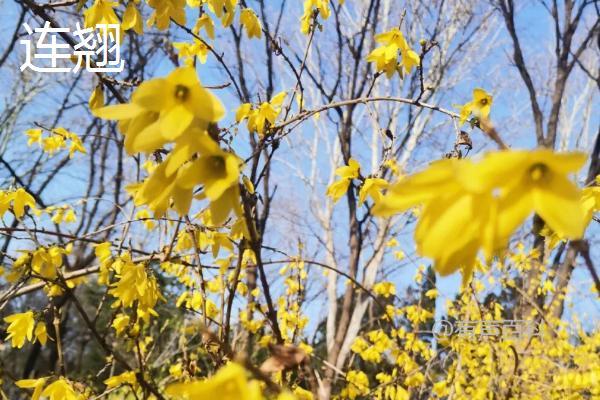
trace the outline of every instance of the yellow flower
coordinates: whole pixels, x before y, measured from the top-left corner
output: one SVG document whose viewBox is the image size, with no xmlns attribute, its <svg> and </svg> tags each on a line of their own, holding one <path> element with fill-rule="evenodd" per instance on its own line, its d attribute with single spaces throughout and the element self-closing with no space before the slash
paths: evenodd
<svg viewBox="0 0 600 400">
<path fill-rule="evenodd" d="M 394 73 L 398 71 L 402 74 L 402 70 L 398 67 L 403 67 L 404 73 L 410 73 L 412 69 L 420 64 L 420 58 L 418 54 L 411 49 L 401 31 L 397 27 L 387 32 L 379 34 L 375 36 L 375 41 L 382 45 L 371 52 L 367 57 L 367 61 L 375 63 L 377 72 L 385 72 L 387 77 L 391 78 Z M 403 58 L 399 65 L 397 60 L 399 52 Z"/>
<path fill-rule="evenodd" d="M 177 23 L 184 26 L 186 22 L 185 5 L 185 0 L 148 0 L 148 5 L 154 9 L 154 11 L 151 15 L 148 21 L 148 26 L 153 27 L 155 24 L 157 28 L 161 30 L 166 30 L 169 26 L 172 18 Z"/>
<path fill-rule="evenodd" d="M 175 70 L 165 78 L 152 79 L 141 84 L 133 94 L 131 103 L 109 106 L 93 110 L 94 115 L 101 118 L 119 120 L 131 120 L 126 135 L 134 135 L 133 142 L 129 149 L 135 152 L 140 151 L 151 151 L 163 146 L 166 142 L 177 140 L 196 118 L 200 127 L 206 129 L 209 123 L 219 121 L 224 115 L 224 108 L 220 101 L 208 91 L 201 86 L 193 67 L 183 67 Z"/>
<path fill-rule="evenodd" d="M 151 219 L 151 215 L 147 209 L 143 209 L 141 210 L 140 210 L 136 213 L 135 218 L 143 220 L 144 227 L 148 230 L 152 230 L 155 226 L 155 222 Z"/>
<path fill-rule="evenodd" d="M 308 34 L 310 31 L 313 13 L 315 11 L 317 11 L 317 15 L 319 15 L 324 19 L 328 19 L 331 13 L 330 9 L 329 0 L 304 0 L 304 13 L 301 19 L 301 32 L 304 34 Z"/>
<path fill-rule="evenodd" d="M 313 400 L 314 398 L 313 393 L 308 390 L 302 388 L 298 386 L 292 389 L 293 395 L 294 396 L 289 396 L 289 395 L 289 393 L 284 392 L 283 391 L 278 400 L 284 400 L 282 396 L 287 395 L 290 397 L 285 397 L 285 399 L 290 400 Z"/>
<path fill-rule="evenodd" d="M 116 316 L 113 321 L 112 326 L 115 330 L 117 335 L 118 336 L 125 332 L 129 325 L 130 321 L 130 317 L 125 314 L 120 313 Z"/>
<path fill-rule="evenodd" d="M 257 109 L 253 109 L 251 104 L 247 103 L 241 105 L 236 112 L 236 121 L 239 122 L 248 118 L 247 127 L 250 132 L 256 132 L 260 135 L 263 136 L 267 127 L 267 121 L 270 125 L 274 125 L 281 111 L 281 107 L 286 95 L 286 92 L 280 92 L 272 98 L 270 102 L 263 102 Z"/>
<path fill-rule="evenodd" d="M 222 368 L 212 377 L 205 380 L 171 384 L 166 388 L 166 394 L 170 396 L 176 396 L 188 399 L 213 398 L 217 398 L 223 400 L 257 400 L 262 399 L 260 387 L 253 382 L 248 382 L 247 374 L 244 368 L 235 363 L 231 362 Z"/>
<path fill-rule="evenodd" d="M 46 324 L 43 322 L 38 322 L 35 328 L 34 332 L 35 338 L 41 343 L 39 344 L 45 345 L 47 341 L 48 337 L 46 328 Z"/>
<path fill-rule="evenodd" d="M 69 148 L 69 158 L 72 158 L 75 152 L 79 152 L 83 154 L 87 153 L 86 149 L 85 149 L 81 140 L 75 133 L 69 132 L 70 145 Z"/>
<path fill-rule="evenodd" d="M 101 24 L 119 24 L 120 22 L 114 10 L 118 6 L 118 2 L 109 0 L 95 0 L 93 5 L 83 13 L 84 15 L 84 24 L 86 28 L 95 28 L 96 25 Z"/>
<path fill-rule="evenodd" d="M 13 202 L 13 213 L 17 219 L 21 219 L 25 212 L 25 206 L 31 207 L 32 211 L 36 212 L 35 204 L 35 199 L 21 187 L 13 193 L 11 198 Z"/>
<path fill-rule="evenodd" d="M 56 246 L 53 246 L 47 249 L 42 247 L 37 249 L 32 253 L 31 268 L 33 272 L 47 279 L 55 279 L 57 276 L 57 270 L 62 264 L 63 255 L 68 253 L 67 251 Z"/>
<path fill-rule="evenodd" d="M 436 382 L 433 386 L 432 390 L 435 395 L 439 397 L 443 397 L 447 395 L 448 393 L 448 389 L 446 381 L 442 380 L 443 381 Z"/>
<path fill-rule="evenodd" d="M 0 217 L 2 217 L 8 210 L 13 197 L 13 193 L 11 192 L 1 191 L 0 189 Z"/>
<path fill-rule="evenodd" d="M 47 378 L 39 378 L 37 379 L 23 379 L 15 382 L 16 386 L 20 388 L 33 388 L 34 390 L 32 395 L 31 400 L 39 400 Z"/>
<path fill-rule="evenodd" d="M 241 12 L 240 16 L 240 20 L 241 24 L 245 28 L 248 38 L 261 38 L 262 34 L 262 27 L 260 22 L 257 16 L 253 10 L 249 8 L 244 8 Z"/>
<path fill-rule="evenodd" d="M 359 204 L 362 205 L 365 201 L 368 195 L 372 198 L 375 203 L 379 201 L 382 196 L 381 190 L 386 188 L 388 186 L 388 182 L 386 180 L 379 178 L 366 178 L 360 190 L 359 195 Z"/>
<path fill-rule="evenodd" d="M 192 66 L 194 61 L 194 57 L 198 57 L 199 60 L 202 64 L 206 63 L 208 55 L 209 49 L 202 41 L 195 39 L 193 43 L 179 42 L 174 42 L 173 45 L 178 51 L 178 56 L 183 59 L 185 64 L 188 66 Z"/>
<path fill-rule="evenodd" d="M 586 215 L 584 219 L 586 227 L 592 219 L 594 213 L 600 210 L 600 186 L 593 186 L 591 187 L 587 187 L 582 190 L 582 206 Z"/>
<path fill-rule="evenodd" d="M 224 192 L 222 196 L 210 203 L 210 209 L 212 218 L 212 222 L 216 225 L 221 225 L 233 211 L 235 215 L 239 218 L 242 216 L 242 210 L 240 200 L 240 194 L 239 187 L 237 184 L 232 186 Z M 241 221 L 243 233 L 248 231 L 243 220 Z M 245 233 L 246 238 L 249 233 Z"/>
<path fill-rule="evenodd" d="M 169 205 L 169 199 L 173 199 L 175 209 L 181 214 L 185 214 L 189 209 L 193 194 L 194 186 L 200 184 L 204 185 L 204 194 L 211 202 L 211 208 L 216 207 L 218 211 L 213 211 L 213 223 L 218 224 L 226 218 L 232 208 L 239 203 L 239 193 L 238 182 L 240 170 L 240 160 L 234 155 L 223 150 L 204 132 L 197 132 L 194 141 L 185 146 L 177 146 L 137 191 L 135 198 L 136 204 L 146 204 L 158 214 L 162 214 Z M 186 162 L 196 151 L 199 155 L 197 159 L 186 163 Z M 223 215 L 226 207 L 228 211 Z"/>
<path fill-rule="evenodd" d="M 237 6 L 238 0 L 201 0 L 202 3 L 208 3 L 210 9 L 218 18 L 222 18 L 221 19 L 222 26 L 226 28 L 230 26 L 233 21 L 233 19 L 235 12 L 235 7 Z"/>
<path fill-rule="evenodd" d="M 96 256 L 101 263 L 104 263 L 110 260 L 112 256 L 111 251 L 111 243 L 109 242 L 105 242 L 98 244 L 94 245 L 94 251 Z"/>
<path fill-rule="evenodd" d="M 411 72 L 413 68 L 419 66 L 421 61 L 419 55 L 413 50 L 407 47 L 406 49 L 402 50 L 402 59 L 400 64 L 404 69 L 404 73 L 407 74 Z"/>
<path fill-rule="evenodd" d="M 89 108 L 92 110 L 104 106 L 104 94 L 101 85 L 97 85 L 92 93 L 88 102 Z"/>
<path fill-rule="evenodd" d="M 342 397 L 346 397 L 352 400 L 356 399 L 357 397 L 365 395 L 369 393 L 369 381 L 367 376 L 363 371 L 350 370 L 346 375 L 347 386 L 343 389 L 341 393 Z"/>
<path fill-rule="evenodd" d="M 498 238 L 505 239 L 533 212 L 538 213 L 552 231 L 556 232 L 560 237 L 568 239 L 581 239 L 586 225 L 584 211 L 581 205 L 581 191 L 569 180 L 568 175 L 580 169 L 585 162 L 586 156 L 581 153 L 573 153 L 559 154 L 547 149 L 540 149 L 532 151 L 507 151 L 492 153 L 485 157 L 480 168 L 480 173 L 486 175 L 490 181 L 495 180 L 496 185 L 502 187 L 498 207 Z"/>
<path fill-rule="evenodd" d="M 425 204 L 415 231 L 415 240 L 419 254 L 434 259 L 435 268 L 442 276 L 451 273 L 462 267 L 466 271 L 465 275 L 469 275 L 480 246 L 486 244 L 486 248 L 492 247 L 489 243 L 492 239 L 492 231 L 490 227 L 493 206 L 491 193 L 486 192 L 487 187 L 482 184 L 477 185 L 472 176 L 475 168 L 469 160 L 446 159 L 432 163 L 428 169 L 401 180 L 390 188 L 384 198 L 374 206 L 373 212 L 377 215 L 389 215 L 396 212 L 405 211 L 421 204 Z"/>
<path fill-rule="evenodd" d="M 236 115 L 236 122 L 240 123 L 239 122 L 245 119 L 250 115 L 252 108 L 252 104 L 250 103 L 245 103 L 241 105 L 237 108 Z"/>
<path fill-rule="evenodd" d="M 183 374 L 183 367 L 181 363 L 176 363 L 178 364 L 171 365 L 169 368 L 169 373 L 172 377 L 176 378 L 180 378 Z"/>
<path fill-rule="evenodd" d="M 120 386 L 124 384 L 128 384 L 134 386 L 137 384 L 135 372 L 131 371 L 127 371 L 119 375 L 116 375 L 104 380 L 104 384 L 106 384 L 108 388 L 112 388 Z"/>
<path fill-rule="evenodd" d="M 42 147 L 43 151 L 48 153 L 51 156 L 61 149 L 65 148 L 65 137 L 58 135 L 53 135 L 42 140 Z"/>
<path fill-rule="evenodd" d="M 73 223 L 77 221 L 76 215 L 73 209 L 68 209 L 65 214 L 64 217 L 64 222 L 67 223 Z"/>
<path fill-rule="evenodd" d="M 206 13 L 205 13 L 197 20 L 192 32 L 198 35 L 201 29 L 205 29 L 206 33 L 210 39 L 215 39 L 215 28 L 214 23 L 211 17 Z"/>
<path fill-rule="evenodd" d="M 351 180 L 349 179 L 343 179 L 333 182 L 327 189 L 326 195 L 333 199 L 334 203 L 338 201 L 348 190 Z"/>
<path fill-rule="evenodd" d="M 347 191 L 352 180 L 358 178 L 359 174 L 360 165 L 356 160 L 351 158 L 349 161 L 349 165 L 337 168 L 335 172 L 336 175 L 341 177 L 341 179 L 332 183 L 327 189 L 327 196 L 332 197 L 334 203 L 338 201 Z"/>
<path fill-rule="evenodd" d="M 473 91 L 473 96 L 472 101 L 461 106 L 454 106 L 456 107 L 460 107 L 460 118 L 459 122 L 461 126 L 463 124 L 468 120 L 471 115 L 473 115 L 478 118 L 488 118 L 491 110 L 491 106 L 493 102 L 493 97 L 484 90 L 480 88 L 475 88 Z"/>
<path fill-rule="evenodd" d="M 415 232 L 415 240 L 419 254 L 433 259 L 436 270 L 443 275 L 451 273 L 462 267 L 465 278 L 469 277 L 478 253 L 481 247 L 488 259 L 506 246 L 511 234 L 533 212 L 538 213 L 550 228 L 560 236 L 569 239 L 577 239 L 581 237 L 586 224 L 579 190 L 566 176 L 583 166 L 586 157 L 580 154 L 556 154 L 549 150 L 542 149 L 531 151 L 502 151 L 489 154 L 477 163 L 467 160 L 446 159 L 434 163 L 427 169 L 401 180 L 392 186 L 372 211 L 377 215 L 388 215 L 406 210 L 419 205 L 423 205 Z"/>
<path fill-rule="evenodd" d="M 118 280 L 108 292 L 119 300 L 117 303 L 125 307 L 132 307 L 136 301 L 138 309 L 149 310 L 153 307 L 161 296 L 154 278 L 147 274 L 145 264 L 136 264 L 132 262 L 126 262 L 121 266 L 121 270 L 118 276 Z"/>
<path fill-rule="evenodd" d="M 30 129 L 26 131 L 25 132 L 25 133 L 28 137 L 28 143 L 27 141 L 28 146 L 30 146 L 35 143 L 38 143 L 40 146 L 42 142 L 42 133 L 43 133 L 42 129 Z"/>
<path fill-rule="evenodd" d="M 139 35 L 143 34 L 143 20 L 141 15 L 139 11 L 135 5 L 133 1 L 130 1 L 127 6 L 123 14 L 122 29 L 125 30 L 133 29 L 135 33 Z"/>
<path fill-rule="evenodd" d="M 384 297 L 387 298 L 396 294 L 396 290 L 394 284 L 390 282 L 378 282 L 380 283 L 376 283 L 373 287 L 373 292 L 376 294 Z"/>
<path fill-rule="evenodd" d="M 375 67 L 377 71 L 381 72 L 385 72 L 387 77 L 391 78 L 398 69 L 397 57 L 398 55 L 398 48 L 394 46 L 383 46 L 375 49 L 367 56 L 366 61 L 375 63 Z"/>
<path fill-rule="evenodd" d="M 7 330 L 8 335 L 5 340 L 11 339 L 11 347 L 22 348 L 27 338 L 30 342 L 33 336 L 34 324 L 33 311 L 27 311 L 29 312 L 13 314 L 4 318 L 4 321 L 9 323 Z"/>
<path fill-rule="evenodd" d="M 82 398 L 74 390 L 71 386 L 65 379 L 61 377 L 46 387 L 41 394 L 41 397 L 46 398 L 49 400 L 79 400 Z"/>
</svg>

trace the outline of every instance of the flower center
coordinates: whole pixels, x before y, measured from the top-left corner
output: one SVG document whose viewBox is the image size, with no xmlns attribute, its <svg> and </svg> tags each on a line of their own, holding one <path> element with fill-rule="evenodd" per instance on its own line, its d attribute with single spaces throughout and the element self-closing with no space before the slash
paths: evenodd
<svg viewBox="0 0 600 400">
<path fill-rule="evenodd" d="M 189 93 L 189 89 L 185 86 L 181 85 L 176 85 L 175 90 L 175 96 L 177 100 L 181 101 L 185 101 L 188 97 Z"/>
<path fill-rule="evenodd" d="M 221 175 L 225 172 L 225 161 L 223 157 L 219 156 L 211 156 L 208 161 L 208 163 L 210 166 L 213 172 L 214 173 L 220 176 Z"/>
<path fill-rule="evenodd" d="M 532 165 L 529 170 L 529 175 L 532 181 L 534 182 L 538 182 L 545 178 L 548 175 L 549 169 L 545 164 L 539 163 L 535 163 L 537 164 Z"/>
<path fill-rule="evenodd" d="M 487 98 L 484 98 L 480 100 L 480 104 L 483 106 L 487 105 L 489 101 L 488 100 Z"/>
</svg>

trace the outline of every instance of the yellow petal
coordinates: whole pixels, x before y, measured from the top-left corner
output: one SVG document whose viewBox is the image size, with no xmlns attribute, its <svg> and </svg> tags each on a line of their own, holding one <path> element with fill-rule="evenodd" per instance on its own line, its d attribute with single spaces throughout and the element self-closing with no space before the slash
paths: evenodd
<svg viewBox="0 0 600 400">
<path fill-rule="evenodd" d="M 175 88 L 168 84 L 166 80 L 162 78 L 157 78 L 142 83 L 135 91 L 132 96 L 132 103 L 138 105 L 147 110 L 152 111 L 159 112 L 172 106 L 175 98 Z"/>
<path fill-rule="evenodd" d="M 130 103 L 123 104 L 113 105 L 92 109 L 92 114 L 99 118 L 111 120 L 121 120 L 130 119 L 136 116 L 145 110 L 136 104 Z"/>
<path fill-rule="evenodd" d="M 158 121 L 149 125 L 136 135 L 126 135 L 126 148 L 131 154 L 141 152 L 151 152 L 163 146 L 168 140 L 162 134 L 160 122 Z"/>
<path fill-rule="evenodd" d="M 585 229 L 585 220 L 584 213 L 581 203 L 581 194 L 578 188 L 566 178 L 557 175 L 553 175 L 548 185 L 539 185 L 533 192 L 533 199 L 535 210 L 552 230 L 562 237 L 575 240 L 581 238 Z"/>
<path fill-rule="evenodd" d="M 161 115 L 160 120 L 160 128 L 162 136 L 167 140 L 172 141 L 178 138 L 191 124 L 194 116 L 184 105 L 179 104 L 167 111 L 165 115 Z"/>
</svg>

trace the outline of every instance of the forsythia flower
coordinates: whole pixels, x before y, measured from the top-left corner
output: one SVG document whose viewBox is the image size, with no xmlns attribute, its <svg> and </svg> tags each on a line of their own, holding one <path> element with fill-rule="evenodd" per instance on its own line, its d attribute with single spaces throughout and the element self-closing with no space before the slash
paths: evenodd
<svg viewBox="0 0 600 400">
<path fill-rule="evenodd" d="M 245 28 L 248 38 L 261 38 L 262 34 L 262 29 L 261 24 L 257 16 L 253 10 L 249 8 L 244 8 L 241 12 L 240 16 L 240 20 L 241 24 Z"/>
<path fill-rule="evenodd" d="M 205 29 L 206 33 L 210 39 L 215 39 L 215 27 L 214 23 L 212 19 L 208 14 L 204 13 L 197 21 L 193 29 L 193 32 L 198 35 L 201 29 Z"/>
<path fill-rule="evenodd" d="M 42 129 L 30 129 L 24 133 L 29 137 L 28 144 L 30 147 L 33 143 L 37 143 L 43 150 L 51 156 L 60 150 L 66 148 L 67 141 L 70 141 L 69 152 L 69 156 L 71 159 L 76 151 L 85 154 L 86 150 L 83 146 L 82 142 L 78 135 L 61 127 L 50 130 L 50 137 L 42 138 Z M 89 103 L 91 110 L 102 100 L 96 99 L 93 93 Z"/>
<path fill-rule="evenodd" d="M 250 132 L 257 132 L 260 136 L 264 135 L 265 131 L 269 126 L 274 125 L 281 111 L 281 107 L 286 95 L 286 92 L 280 92 L 272 98 L 270 102 L 263 102 L 258 108 L 254 109 L 250 103 L 243 103 L 238 109 L 236 113 L 236 122 L 240 122 L 247 118 L 247 127 Z"/>
<path fill-rule="evenodd" d="M 119 24 L 120 22 L 114 10 L 118 6 L 118 2 L 107 0 L 95 0 L 93 5 L 83 13 L 84 15 L 84 24 L 86 28 L 95 28 L 96 25 L 101 24 Z"/>
<path fill-rule="evenodd" d="M 55 279 L 57 276 L 57 269 L 61 267 L 63 262 L 63 255 L 70 253 L 70 248 L 63 249 L 56 246 L 52 246 L 48 248 L 41 247 L 32 252 L 31 266 L 31 270 L 35 273 L 47 279 Z"/>
<path fill-rule="evenodd" d="M 70 384 L 62 377 L 55 381 L 46 387 L 43 391 L 40 396 L 49 400 L 79 400 L 83 398 L 83 397 L 76 393 Z"/>
<path fill-rule="evenodd" d="M 493 97 L 484 90 L 476 87 L 473 91 L 473 96 L 472 101 L 463 105 L 455 105 L 455 107 L 460 108 L 460 125 L 464 124 L 468 120 L 471 115 L 473 115 L 478 118 L 488 118 L 491 110 L 491 106 L 493 101 Z"/>
<path fill-rule="evenodd" d="M 110 252 L 111 247 L 111 243 L 109 242 L 105 242 L 98 244 L 94 245 L 94 249 L 95 255 L 101 263 L 105 263 L 109 261 L 111 259 L 112 255 L 111 250 Z"/>
<path fill-rule="evenodd" d="M 151 27 L 155 25 L 159 30 L 166 30 L 169 26 L 172 18 L 178 25 L 185 25 L 186 21 L 185 8 L 185 0 L 148 0 L 148 5 L 154 9 L 154 11 L 151 15 L 147 25 Z"/>
<path fill-rule="evenodd" d="M 304 13 L 301 19 L 301 31 L 303 34 L 307 34 L 310 32 L 313 13 L 316 12 L 316 14 L 321 16 L 325 20 L 329 18 L 331 13 L 330 9 L 329 0 L 304 0 Z"/>
<path fill-rule="evenodd" d="M 66 206 L 58 207 L 52 206 L 45 209 L 48 214 L 52 214 L 51 222 L 52 220 L 55 224 L 68 223 L 76 222 L 76 216 L 74 210 L 65 205 Z"/>
<path fill-rule="evenodd" d="M 151 216 L 147 209 L 144 209 L 140 210 L 136 213 L 135 218 L 143 220 L 143 224 L 147 230 L 151 230 L 155 227 L 155 223 L 152 219 L 151 221 Z"/>
<path fill-rule="evenodd" d="M 423 205 L 415 232 L 415 240 L 419 254 L 434 259 L 436 270 L 443 275 L 451 273 L 462 267 L 465 277 L 469 277 L 480 247 L 488 258 L 505 247 L 511 234 L 533 212 L 538 213 L 552 230 L 563 237 L 570 239 L 581 238 L 585 225 L 584 213 L 581 204 L 581 192 L 566 176 L 576 171 L 584 164 L 585 158 L 582 154 L 556 154 L 549 150 L 541 149 L 532 151 L 504 151 L 488 154 L 478 163 L 468 160 L 447 159 L 435 162 L 425 170 L 401 180 L 390 188 L 387 194 L 374 208 L 374 214 L 386 215 Z"/>
<path fill-rule="evenodd" d="M 39 344 L 45 345 L 47 341 L 48 338 L 46 326 L 44 322 L 38 322 L 35 328 L 34 332 L 35 338 L 41 343 Z"/>
<path fill-rule="evenodd" d="M 25 207 L 29 207 L 34 214 L 39 215 L 40 211 L 35 206 L 35 199 L 27 192 L 24 189 L 20 188 L 13 191 L 0 191 L 0 218 L 9 210 L 12 202 L 12 209 L 13 213 L 17 219 L 21 219 L 25 213 Z"/>
<path fill-rule="evenodd" d="M 39 378 L 37 379 L 23 379 L 15 382 L 17 387 L 26 389 L 33 388 L 34 390 L 31 399 L 34 400 L 39 400 L 42 392 L 47 378 Z"/>
<path fill-rule="evenodd" d="M 41 129 L 30 129 L 24 132 L 28 136 L 28 140 L 27 145 L 30 146 L 35 143 L 39 145 L 43 144 L 42 143 L 42 138 L 43 130 Z"/>
<path fill-rule="evenodd" d="M 200 184 L 204 185 L 203 195 L 211 201 L 210 206 L 213 223 L 218 225 L 225 221 L 232 209 L 238 216 L 242 214 L 239 202 L 239 187 L 238 182 L 240 160 L 234 155 L 223 150 L 205 133 L 197 132 L 195 142 L 188 147 L 183 147 L 181 152 L 176 148 L 145 182 L 135 196 L 136 204 L 146 204 L 157 213 L 161 214 L 168 204 L 169 196 L 173 196 L 175 209 L 181 214 L 186 213 L 190 206 L 194 186 Z M 181 166 L 191 154 L 186 153 L 191 150 L 195 150 L 200 154 L 198 158 Z"/>
<path fill-rule="evenodd" d="M 108 292 L 118 299 L 116 304 L 126 307 L 133 307 L 136 303 L 138 315 L 142 315 L 146 320 L 149 319 L 149 315 L 157 316 L 158 315 L 153 308 L 159 299 L 163 299 L 155 278 L 147 274 L 145 264 L 138 264 L 134 263 L 129 260 L 125 260 L 121 266 L 117 278 L 116 282 Z"/>
<path fill-rule="evenodd" d="M 128 328 L 130 321 L 130 317 L 125 314 L 118 314 L 114 319 L 112 323 L 112 327 L 115 329 L 117 336 L 121 335 Z"/>
<path fill-rule="evenodd" d="M 600 186 L 594 186 L 590 187 L 587 187 L 582 190 L 582 206 L 584 210 L 585 214 L 584 222 L 586 226 L 589 224 L 595 212 L 600 211 Z"/>
<path fill-rule="evenodd" d="M 21 219 L 25 213 L 25 207 L 29 207 L 34 213 L 39 213 L 35 206 L 36 203 L 34 198 L 26 191 L 22 187 L 12 192 L 0 192 L 0 217 L 7 211 L 11 202 L 12 202 L 12 209 L 13 213 L 17 219 Z"/>
<path fill-rule="evenodd" d="M 379 34 L 375 36 L 375 41 L 383 46 L 377 48 L 370 53 L 367 57 L 367 61 L 375 63 L 377 71 L 381 72 L 385 72 L 387 77 L 390 79 L 397 70 L 402 77 L 403 73 L 409 73 L 416 66 L 420 65 L 420 58 L 418 54 L 410 48 L 403 34 L 397 27 L 385 33 Z M 402 55 L 402 60 L 398 64 L 398 53 Z"/>
<path fill-rule="evenodd" d="M 104 93 L 101 85 L 98 85 L 94 90 L 91 95 L 88 102 L 89 108 L 92 110 L 99 108 L 104 106 Z M 40 129 L 40 133 L 41 135 L 41 131 Z"/>
<path fill-rule="evenodd" d="M 235 13 L 235 8 L 238 4 L 238 0 L 200 0 L 200 3 L 209 5 L 209 9 L 219 18 L 221 19 L 222 26 L 226 28 L 230 26 L 233 21 Z"/>
<path fill-rule="evenodd" d="M 209 199 L 214 224 L 222 224 L 233 209 L 236 214 L 241 215 L 238 182 L 241 162 L 236 156 L 221 149 L 208 133 L 209 126 L 224 117 L 224 108 L 217 98 L 202 87 L 192 67 L 175 69 L 169 76 L 144 82 L 133 94 L 131 103 L 109 106 L 94 110 L 95 115 L 102 118 L 119 120 L 125 136 L 125 148 L 129 153 L 153 151 L 172 141 L 176 144 L 165 160 L 152 170 L 149 177 L 142 183 L 130 188 L 137 206 L 145 204 L 158 215 L 163 215 L 170 206 L 181 214 L 186 214 L 190 208 L 195 185 L 204 184 L 203 196 Z M 194 161 L 190 161 L 194 156 L 198 156 Z"/>
<path fill-rule="evenodd" d="M 352 400 L 356 399 L 357 397 L 365 395 L 369 393 L 369 381 L 367 376 L 363 371 L 350 370 L 346 375 L 347 386 L 341 391 L 341 396 L 346 397 Z"/>
<path fill-rule="evenodd" d="M 152 79 L 141 84 L 133 94 L 131 103 L 108 106 L 92 111 L 99 118 L 119 120 L 130 120 L 126 132 L 126 145 L 129 152 L 152 151 L 162 146 L 169 141 L 178 140 L 196 118 L 200 127 L 206 129 L 209 123 L 219 121 L 224 115 L 224 108 L 217 98 L 201 86 L 194 69 L 190 67 L 183 67 L 175 70 L 165 78 Z M 131 138 L 134 142 L 127 146 L 128 134 L 136 137 Z"/>
<path fill-rule="evenodd" d="M 222 368 L 212 377 L 205 380 L 171 384 L 167 387 L 166 392 L 169 396 L 179 396 L 189 399 L 212 398 L 216 398 L 224 400 L 258 400 L 262 399 L 260 388 L 257 382 L 252 381 L 248 382 L 246 370 L 238 364 L 231 362 Z"/>
<path fill-rule="evenodd" d="M 137 384 L 135 372 L 131 371 L 127 371 L 119 375 L 116 375 L 104 380 L 104 384 L 106 384 L 108 388 L 112 388 L 120 386 L 124 384 L 128 384 L 134 386 Z"/>
<path fill-rule="evenodd" d="M 376 283 L 373 287 L 373 292 L 378 295 L 380 295 L 386 298 L 391 297 L 389 296 L 394 296 L 396 293 L 395 285 L 393 283 L 389 282 L 378 282 L 380 283 Z"/>
<path fill-rule="evenodd" d="M 569 239 L 581 239 L 586 225 L 584 211 L 581 205 L 582 193 L 568 178 L 568 174 L 575 172 L 584 165 L 586 157 L 581 153 L 557 154 L 549 150 L 542 149 L 534 151 L 514 151 L 489 154 L 482 163 L 485 170 L 481 172 L 486 175 L 493 175 L 496 185 L 501 186 L 502 190 L 498 206 L 498 237 L 507 238 L 533 211 L 540 215 L 549 227 L 561 237 Z"/>
<path fill-rule="evenodd" d="M 207 46 L 200 40 L 194 39 L 194 43 L 178 42 L 174 42 L 173 45 L 178 51 L 178 56 L 183 59 L 185 64 L 188 66 L 192 66 L 194 61 L 194 57 L 198 57 L 199 61 L 203 64 L 206 63 L 208 55 L 209 50 Z"/>
<path fill-rule="evenodd" d="M 362 205 L 366 200 L 367 196 L 371 197 L 375 203 L 382 197 L 381 190 L 386 188 L 388 186 L 388 182 L 386 180 L 379 178 L 366 178 L 361 188 L 359 194 L 359 204 Z"/>
<path fill-rule="evenodd" d="M 133 29 L 135 33 L 139 35 L 143 34 L 143 20 L 141 14 L 135 5 L 133 1 L 130 1 L 127 6 L 123 14 L 122 29 L 125 30 Z"/>
<path fill-rule="evenodd" d="M 352 180 L 358 178 L 359 174 L 360 165 L 357 161 L 351 158 L 349 161 L 349 165 L 337 168 L 335 172 L 336 175 L 341 177 L 342 179 L 336 181 L 330 185 L 327 189 L 327 196 L 333 197 L 332 198 L 335 203 L 346 193 Z"/>
<path fill-rule="evenodd" d="M 4 321 L 9 323 L 7 330 L 8 335 L 5 340 L 11 339 L 11 347 L 22 348 L 25 343 L 26 339 L 30 341 L 32 340 L 34 328 L 34 317 L 32 311 L 27 311 L 29 312 L 13 314 L 4 318 Z"/>
</svg>

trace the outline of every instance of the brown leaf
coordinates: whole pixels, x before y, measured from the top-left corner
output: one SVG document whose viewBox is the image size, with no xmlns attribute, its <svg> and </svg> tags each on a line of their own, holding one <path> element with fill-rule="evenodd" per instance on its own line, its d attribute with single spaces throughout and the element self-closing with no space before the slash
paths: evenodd
<svg viewBox="0 0 600 400">
<path fill-rule="evenodd" d="M 271 345 L 270 348 L 272 356 L 265 360 L 260 367 L 260 371 L 267 374 L 278 372 L 298 365 L 303 362 L 306 357 L 304 350 L 292 345 Z"/>
</svg>

